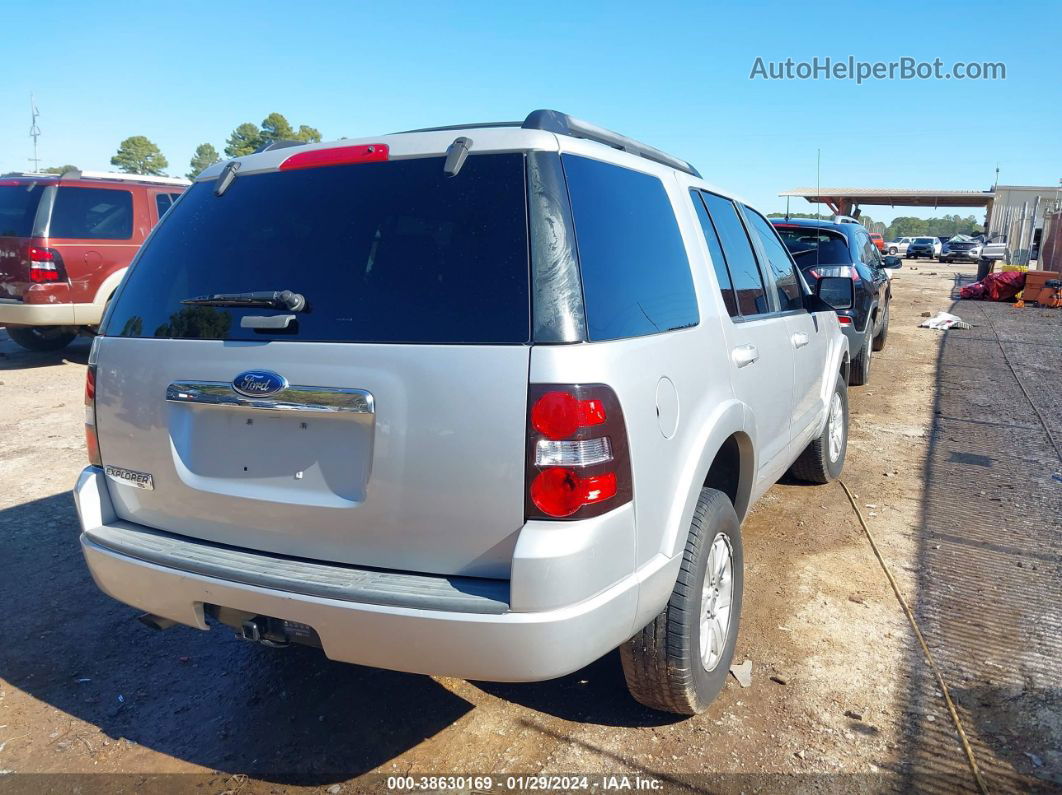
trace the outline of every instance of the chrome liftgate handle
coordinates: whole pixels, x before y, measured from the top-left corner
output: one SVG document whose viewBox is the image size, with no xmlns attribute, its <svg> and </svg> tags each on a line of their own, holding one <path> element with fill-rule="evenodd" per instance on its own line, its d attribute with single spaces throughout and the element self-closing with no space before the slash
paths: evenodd
<svg viewBox="0 0 1062 795">
<path fill-rule="evenodd" d="M 301 386 L 292 385 L 269 397 L 249 397 L 236 392 L 230 382 L 198 381 L 173 382 L 167 386 L 165 399 L 169 402 L 233 408 L 233 407 L 272 411 L 374 414 L 374 400 L 372 394 L 362 389 Z"/>
</svg>

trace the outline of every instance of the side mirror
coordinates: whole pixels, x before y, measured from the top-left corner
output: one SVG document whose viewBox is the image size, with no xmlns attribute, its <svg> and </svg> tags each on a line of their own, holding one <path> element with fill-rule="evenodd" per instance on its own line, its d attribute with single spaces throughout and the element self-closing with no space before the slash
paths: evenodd
<svg viewBox="0 0 1062 795">
<path fill-rule="evenodd" d="M 898 269 L 902 267 L 902 259 L 893 255 L 888 255 L 883 258 L 883 268 Z"/>
<path fill-rule="evenodd" d="M 854 284 L 850 278 L 840 277 L 821 277 L 816 284 L 815 293 L 818 298 L 832 309 L 837 310 L 851 309 L 854 304 Z"/>
</svg>

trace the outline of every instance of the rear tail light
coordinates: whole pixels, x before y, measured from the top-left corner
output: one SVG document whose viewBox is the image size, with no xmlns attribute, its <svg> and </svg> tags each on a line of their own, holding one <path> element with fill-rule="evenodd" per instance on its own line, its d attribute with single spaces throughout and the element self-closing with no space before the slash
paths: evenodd
<svg viewBox="0 0 1062 795">
<path fill-rule="evenodd" d="M 96 423 L 95 401 L 96 395 L 97 363 L 99 336 L 93 340 L 90 351 L 86 373 L 85 398 L 85 431 L 87 452 L 89 463 L 95 466 L 102 466 Z"/>
<path fill-rule="evenodd" d="M 389 160 L 389 148 L 387 144 L 368 144 L 325 148 L 296 153 L 284 160 L 279 166 L 281 171 L 370 162 L 380 162 Z"/>
<path fill-rule="evenodd" d="M 590 399 L 579 399 L 569 392 L 557 390 L 544 393 L 533 405 L 531 413 L 531 423 L 534 428 L 550 439 L 564 439 L 573 435 L 581 428 L 604 423 L 607 418 L 604 408 L 600 400 Z"/>
<path fill-rule="evenodd" d="M 632 500 L 632 489 L 627 434 L 622 411 L 614 392 L 607 385 L 531 385 L 529 389 L 528 432 L 526 471 L 526 513 L 528 519 L 580 519 L 599 515 Z"/>
<path fill-rule="evenodd" d="M 29 262 L 29 278 L 32 283 L 53 283 L 67 280 L 61 256 L 57 250 L 47 247 L 47 241 L 33 241 L 28 246 L 26 252 L 26 258 Z"/>
<path fill-rule="evenodd" d="M 851 325 L 853 321 L 850 317 L 843 315 L 837 315 L 838 322 L 842 325 Z"/>
<path fill-rule="evenodd" d="M 609 499 L 616 495 L 617 483 L 615 474 L 610 472 L 599 475 L 583 476 L 571 468 L 552 467 L 541 471 L 530 486 L 530 495 L 533 503 L 544 513 L 551 518 L 561 518 L 571 516 L 586 506 L 593 505 Z"/>
</svg>

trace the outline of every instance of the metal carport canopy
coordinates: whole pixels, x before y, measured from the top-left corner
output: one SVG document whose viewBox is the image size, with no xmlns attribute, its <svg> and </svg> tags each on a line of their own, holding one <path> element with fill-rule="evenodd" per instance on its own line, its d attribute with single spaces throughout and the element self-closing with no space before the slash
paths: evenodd
<svg viewBox="0 0 1062 795">
<path fill-rule="evenodd" d="M 947 207 L 988 207 L 996 194 L 992 191 L 946 190 L 925 190 L 877 188 L 826 187 L 822 188 L 798 188 L 780 193 L 781 197 L 801 197 L 812 203 L 824 203 L 836 214 L 851 215 L 854 208 L 863 205 L 908 206 Z"/>
</svg>

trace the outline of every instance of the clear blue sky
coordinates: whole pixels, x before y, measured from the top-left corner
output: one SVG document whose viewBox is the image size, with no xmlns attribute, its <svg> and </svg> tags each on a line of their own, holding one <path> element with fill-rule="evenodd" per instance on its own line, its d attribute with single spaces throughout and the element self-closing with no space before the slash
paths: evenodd
<svg viewBox="0 0 1062 795">
<path fill-rule="evenodd" d="M 816 148 L 822 147 L 822 185 L 967 189 L 990 188 L 998 160 L 1003 184 L 1055 185 L 1062 174 L 1062 121 L 1057 80 L 1062 4 L 1057 2 L 869 3 L 669 3 L 575 2 L 559 4 L 479 2 L 317 3 L 95 3 L 41 1 L 5 5 L 4 81 L 0 82 L 0 172 L 30 168 L 29 93 L 38 97 L 41 166 L 66 164 L 104 171 L 122 138 L 144 134 L 161 146 L 173 174 L 183 174 L 196 144 L 210 141 L 220 151 L 233 127 L 279 110 L 294 124 L 317 126 L 327 140 L 446 123 L 521 118 L 534 107 L 556 108 L 630 135 L 692 161 L 709 180 L 743 195 L 765 211 L 785 209 L 778 191 L 815 183 Z M 755 59 L 802 61 L 814 56 L 873 61 L 908 55 L 924 61 L 1005 61 L 1006 81 L 768 81 L 748 79 Z M 868 214 L 884 220 L 913 210 L 867 207 Z M 800 199 L 793 211 L 812 208 Z"/>
</svg>

